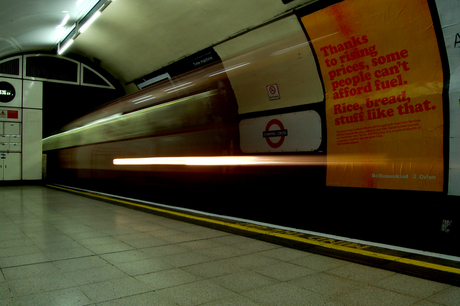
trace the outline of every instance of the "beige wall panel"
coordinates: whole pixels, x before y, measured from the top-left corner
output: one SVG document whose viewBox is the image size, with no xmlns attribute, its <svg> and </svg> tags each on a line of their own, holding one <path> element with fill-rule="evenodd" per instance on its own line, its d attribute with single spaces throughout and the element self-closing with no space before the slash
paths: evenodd
<svg viewBox="0 0 460 306">
<path fill-rule="evenodd" d="M 238 101 L 239 114 L 282 108 L 307 104 L 324 101 L 324 94 L 314 57 L 305 35 L 296 17 L 290 16 L 262 28 L 254 30 L 215 47 L 216 51 L 222 59 Z M 276 85 L 278 91 L 275 96 L 269 94 L 267 86 Z"/>
</svg>

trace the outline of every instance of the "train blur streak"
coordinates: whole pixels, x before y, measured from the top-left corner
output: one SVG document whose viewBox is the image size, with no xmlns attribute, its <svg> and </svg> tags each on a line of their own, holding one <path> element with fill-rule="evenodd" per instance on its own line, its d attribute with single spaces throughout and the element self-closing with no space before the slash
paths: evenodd
<svg viewBox="0 0 460 306">
<path fill-rule="evenodd" d="M 287 156 L 282 155 L 278 156 L 209 156 L 197 157 L 193 156 L 185 157 L 154 157 L 132 158 L 117 158 L 113 160 L 113 164 L 118 166 L 139 165 L 176 165 L 199 166 L 243 166 L 247 165 L 268 166 L 274 165 L 279 166 L 325 166 L 327 161 L 325 156 L 315 156 L 311 155 L 305 156 Z M 334 159 L 333 163 L 347 163 L 374 164 L 378 161 L 384 162 L 388 160 L 382 157 L 378 158 L 376 157 L 368 158 L 368 162 L 363 156 L 355 157 L 346 157 L 342 156 Z M 333 157 L 329 156 L 330 160 Z"/>
<path fill-rule="evenodd" d="M 290 165 L 288 166 L 298 165 L 324 164 L 324 158 L 311 156 L 302 158 L 298 157 L 282 156 L 211 156 L 207 157 L 157 157 L 135 158 L 126 158 L 114 159 L 113 164 L 116 165 L 177 165 L 200 166 L 225 166 L 236 165 L 240 166 L 245 165 Z"/>
</svg>

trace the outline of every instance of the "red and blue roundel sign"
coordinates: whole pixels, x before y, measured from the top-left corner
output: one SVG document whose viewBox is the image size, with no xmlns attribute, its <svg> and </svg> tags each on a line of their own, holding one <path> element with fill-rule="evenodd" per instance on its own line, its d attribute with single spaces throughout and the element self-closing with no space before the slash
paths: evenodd
<svg viewBox="0 0 460 306">
<path fill-rule="evenodd" d="M 266 140 L 269 146 L 273 148 L 279 148 L 284 142 L 285 138 L 288 134 L 286 129 L 285 129 L 283 124 L 280 120 L 276 119 L 271 119 L 266 126 L 264 133 L 263 131 L 263 136 Z M 270 130 L 271 126 L 272 126 L 275 125 L 279 127 L 279 129 L 277 130 Z M 278 141 L 276 142 L 275 142 L 270 139 L 272 137 L 280 137 Z"/>
</svg>

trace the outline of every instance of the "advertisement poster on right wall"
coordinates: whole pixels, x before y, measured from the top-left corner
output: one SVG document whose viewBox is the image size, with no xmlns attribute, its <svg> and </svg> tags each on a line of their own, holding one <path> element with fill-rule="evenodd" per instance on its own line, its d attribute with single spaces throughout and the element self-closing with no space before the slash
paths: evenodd
<svg viewBox="0 0 460 306">
<path fill-rule="evenodd" d="M 327 186 L 334 186 L 433 191 L 442 191 L 444 184 L 444 154 L 443 69 L 437 39 L 429 6 L 425 0 L 388 0 L 384 1 L 346 0 L 302 16 L 301 20 L 316 56 L 324 85 L 327 126 Z"/>
</svg>

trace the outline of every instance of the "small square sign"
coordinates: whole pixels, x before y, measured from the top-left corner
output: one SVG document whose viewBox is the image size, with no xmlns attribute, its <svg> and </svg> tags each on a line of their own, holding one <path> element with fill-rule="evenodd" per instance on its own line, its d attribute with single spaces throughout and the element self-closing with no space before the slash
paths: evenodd
<svg viewBox="0 0 460 306">
<path fill-rule="evenodd" d="M 280 95 L 278 86 L 277 84 L 274 84 L 266 86 L 269 98 L 269 100 L 276 100 L 280 99 Z"/>
</svg>

